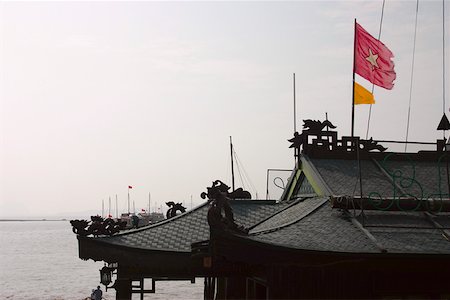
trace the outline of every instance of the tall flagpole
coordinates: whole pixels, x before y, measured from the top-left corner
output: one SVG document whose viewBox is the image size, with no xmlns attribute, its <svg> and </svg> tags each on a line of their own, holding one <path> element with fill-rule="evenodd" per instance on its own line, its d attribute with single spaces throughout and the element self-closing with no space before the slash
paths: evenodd
<svg viewBox="0 0 450 300">
<path fill-rule="evenodd" d="M 355 105 L 354 102 L 355 76 L 355 65 L 356 43 L 356 17 L 354 20 L 354 46 L 353 57 L 353 61 L 352 88 L 352 107 L 351 126 L 351 136 L 353 139 L 354 135 L 354 109 Z"/>
</svg>

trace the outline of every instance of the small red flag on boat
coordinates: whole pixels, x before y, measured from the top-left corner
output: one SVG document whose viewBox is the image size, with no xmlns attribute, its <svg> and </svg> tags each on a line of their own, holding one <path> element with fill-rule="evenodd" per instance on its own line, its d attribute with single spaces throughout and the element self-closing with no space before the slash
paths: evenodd
<svg viewBox="0 0 450 300">
<path fill-rule="evenodd" d="M 355 35 L 355 72 L 361 76 L 374 84 L 389 90 L 394 86 L 393 82 L 396 78 L 396 74 L 394 70 L 393 54 L 383 43 L 372 36 L 360 25 L 356 22 Z"/>
<path fill-rule="evenodd" d="M 128 186 L 129 189 L 132 189 L 132 186 Z"/>
</svg>

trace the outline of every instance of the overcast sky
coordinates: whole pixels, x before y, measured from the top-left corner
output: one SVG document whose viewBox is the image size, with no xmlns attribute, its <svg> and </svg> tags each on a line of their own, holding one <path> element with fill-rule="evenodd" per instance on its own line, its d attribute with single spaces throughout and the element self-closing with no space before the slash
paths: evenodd
<svg viewBox="0 0 450 300">
<path fill-rule="evenodd" d="M 294 164 L 293 152 L 287 141 L 293 134 L 293 73 L 296 73 L 297 101 L 297 129 L 301 127 L 302 119 L 325 119 L 326 112 L 341 135 L 349 135 L 351 122 L 351 92 L 354 18 L 373 36 L 378 36 L 383 1 L 227 2 L 0 2 L 0 217 L 41 216 L 101 209 L 103 199 L 106 207 L 111 196 L 114 210 L 117 193 L 120 212 L 127 210 L 127 186 L 133 186 L 130 195 L 138 210 L 147 206 L 150 191 L 153 206 L 162 207 L 166 201 L 184 202 L 188 208 L 202 203 L 199 195 L 217 178 L 231 185 L 229 136 L 232 136 L 236 152 L 253 186 L 244 186 L 260 198 L 266 198 L 266 172 L 268 168 L 292 169 Z M 394 89 L 390 91 L 375 87 L 374 94 L 377 102 L 372 108 L 369 138 L 405 140 L 410 88 L 416 2 L 386 0 L 380 39 L 394 52 L 397 76 Z M 419 8 L 409 141 L 434 141 L 443 135 L 435 130 L 443 112 L 442 23 L 442 1 L 420 1 Z M 356 106 L 356 135 L 366 136 L 369 105 Z M 446 15 L 446 70 L 450 62 L 450 3 L 446 2 Z M 445 111 L 449 109 L 450 75 L 447 71 Z M 279 197 L 280 189 L 272 186 L 269 191 L 271 198 Z M 372 85 L 357 75 L 356 81 L 370 90 Z M 285 178 L 288 174 L 280 172 L 272 175 Z M 241 186 L 240 178 L 237 174 L 236 185 Z"/>
</svg>

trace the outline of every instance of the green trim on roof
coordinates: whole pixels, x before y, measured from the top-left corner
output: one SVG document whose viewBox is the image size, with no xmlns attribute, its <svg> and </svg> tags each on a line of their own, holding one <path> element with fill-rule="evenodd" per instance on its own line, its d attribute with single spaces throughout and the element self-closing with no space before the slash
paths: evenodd
<svg viewBox="0 0 450 300">
<path fill-rule="evenodd" d="M 294 192 L 295 188 L 301 177 L 302 170 L 301 169 L 297 169 L 294 176 L 293 180 L 291 181 L 291 185 L 290 185 L 288 194 L 286 200 L 290 200 Z"/>
<path fill-rule="evenodd" d="M 302 162 L 301 167 L 303 172 L 311 185 L 318 196 L 329 196 L 333 194 L 332 191 L 325 181 L 321 176 L 319 172 L 312 163 L 307 156 L 303 155 L 302 154 L 301 159 Z"/>
</svg>

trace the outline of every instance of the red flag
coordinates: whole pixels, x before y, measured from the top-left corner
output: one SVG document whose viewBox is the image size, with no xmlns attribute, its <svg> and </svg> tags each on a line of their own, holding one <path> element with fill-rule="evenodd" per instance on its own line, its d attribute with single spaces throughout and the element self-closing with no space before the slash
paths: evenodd
<svg viewBox="0 0 450 300">
<path fill-rule="evenodd" d="M 128 186 L 129 189 L 132 189 L 132 186 Z"/>
<path fill-rule="evenodd" d="M 393 82 L 396 78 L 396 74 L 394 70 L 394 62 L 390 59 L 393 58 L 393 53 L 380 41 L 371 36 L 363 27 L 356 23 L 355 42 L 355 73 L 356 73 L 368 80 L 374 84 L 389 90 L 394 86 Z"/>
</svg>

